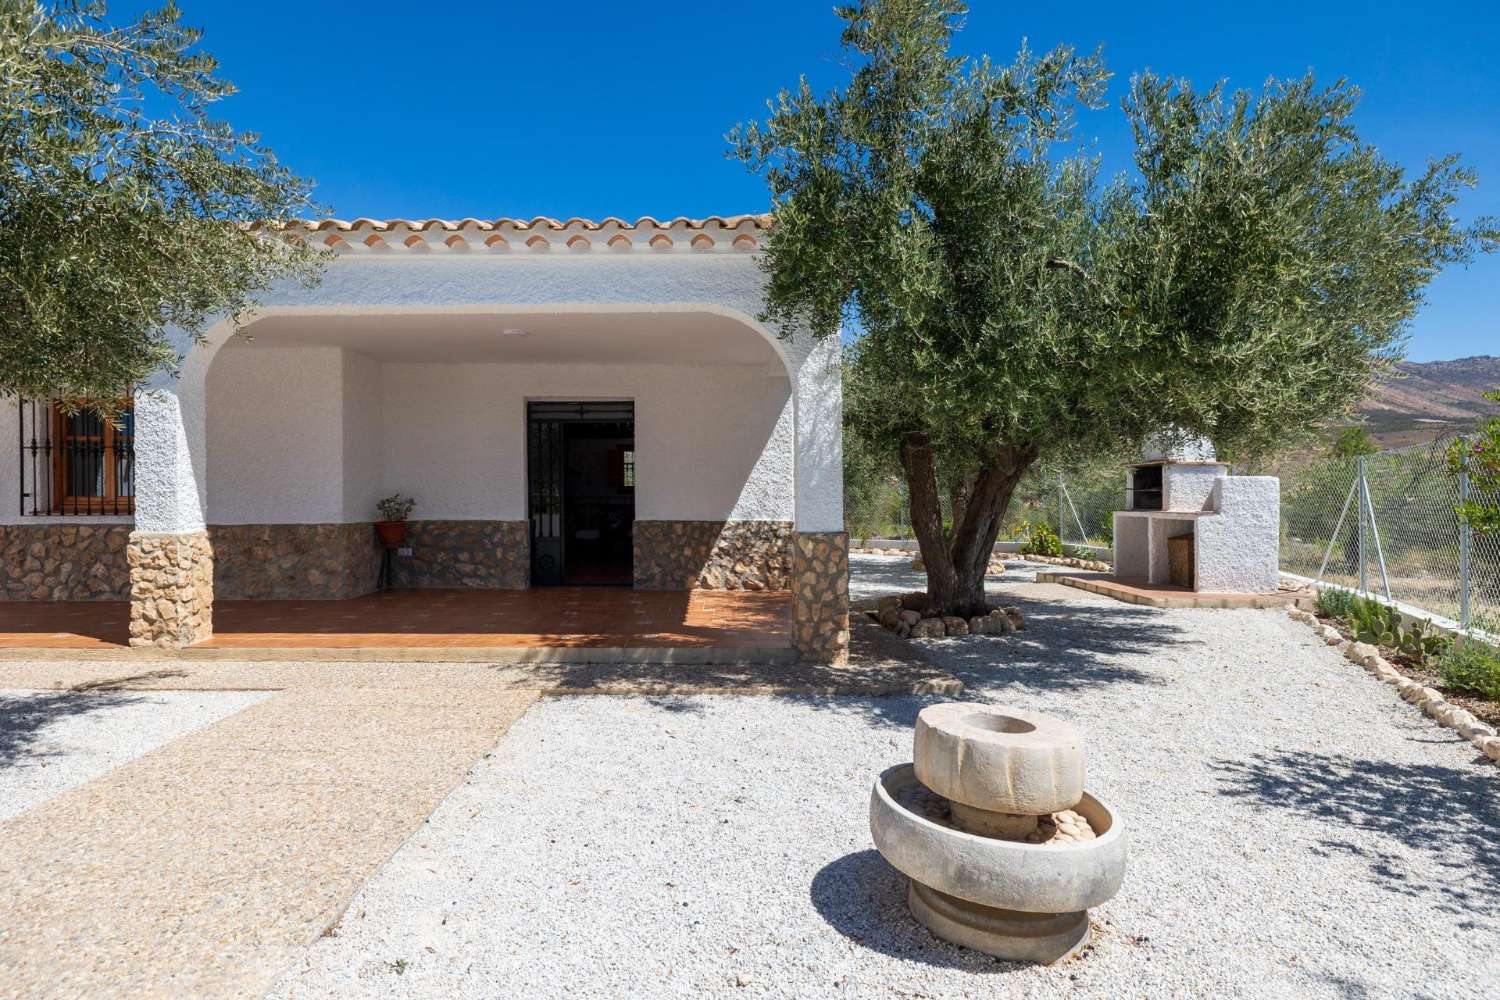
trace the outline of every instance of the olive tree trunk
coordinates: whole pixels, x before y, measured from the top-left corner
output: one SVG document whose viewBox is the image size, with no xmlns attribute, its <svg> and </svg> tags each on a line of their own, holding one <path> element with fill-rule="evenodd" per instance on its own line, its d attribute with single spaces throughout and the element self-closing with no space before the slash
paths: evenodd
<svg viewBox="0 0 1500 1000">
<path fill-rule="evenodd" d="M 928 436 L 912 432 L 901 439 L 900 457 L 909 487 L 911 523 L 927 573 L 927 601 L 923 616 L 957 615 L 964 617 L 985 614 L 989 609 L 985 598 L 984 580 L 998 532 L 1017 484 L 1037 458 L 1037 446 L 996 445 L 985 459 L 970 486 L 961 511 L 955 510 L 951 537 L 945 537 L 933 449 Z"/>
</svg>

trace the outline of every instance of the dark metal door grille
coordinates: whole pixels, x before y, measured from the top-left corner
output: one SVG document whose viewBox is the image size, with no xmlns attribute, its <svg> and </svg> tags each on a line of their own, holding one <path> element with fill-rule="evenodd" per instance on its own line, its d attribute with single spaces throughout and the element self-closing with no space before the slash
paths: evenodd
<svg viewBox="0 0 1500 1000">
<path fill-rule="evenodd" d="M 627 428 L 634 428 L 634 401 L 590 401 L 586 402 L 528 402 L 528 516 L 531 540 L 531 583 L 538 586 L 559 585 L 565 582 L 567 543 L 565 528 L 565 452 L 568 424 L 620 423 Z"/>
<path fill-rule="evenodd" d="M 544 585 L 562 583 L 564 544 L 562 527 L 563 513 L 563 421 L 541 417 L 534 410 L 528 418 L 528 470 L 529 514 L 531 538 L 531 579 L 534 584 Z"/>
</svg>

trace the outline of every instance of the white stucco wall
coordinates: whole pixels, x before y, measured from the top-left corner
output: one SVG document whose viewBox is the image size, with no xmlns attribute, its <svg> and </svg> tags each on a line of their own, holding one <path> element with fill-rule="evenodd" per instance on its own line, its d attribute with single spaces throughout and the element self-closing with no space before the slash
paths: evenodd
<svg viewBox="0 0 1500 1000">
<path fill-rule="evenodd" d="M 398 491 L 418 498 L 418 518 L 523 520 L 527 513 L 526 404 L 528 400 L 622 399 L 635 402 L 638 519 L 794 519 L 793 405 L 789 380 L 750 366 L 443 364 L 382 363 L 355 352 L 333 347 L 284 348 L 232 346 L 219 354 L 208 376 L 208 524 L 355 522 L 373 520 L 378 498 Z"/>
<path fill-rule="evenodd" d="M 1148 578 L 1150 573 L 1150 522 L 1148 517 L 1142 514 L 1120 511 L 1113 514 L 1113 541 L 1116 574 L 1121 577 L 1134 578 Z"/>
<path fill-rule="evenodd" d="M 1163 467 L 1163 510 L 1194 512 L 1208 509 L 1217 479 L 1227 471 L 1224 466 L 1217 464 L 1183 464 L 1169 463 Z"/>
<path fill-rule="evenodd" d="M 527 400 L 634 400 L 636 425 L 636 515 L 638 519 L 793 519 L 790 385 L 786 379 L 768 377 L 762 369 L 742 367 L 385 364 L 383 368 L 385 492 L 399 491 L 418 498 L 417 518 L 522 520 L 527 516 L 526 409 Z"/>
<path fill-rule="evenodd" d="M 335 347 L 286 348 L 232 347 L 222 351 L 207 375 L 207 522 L 217 524 L 338 522 L 344 517 L 344 435 L 343 414 L 344 352 Z"/>
<path fill-rule="evenodd" d="M 778 339 L 756 321 L 764 278 L 751 254 L 616 254 L 543 253 L 529 256 L 395 252 L 334 260 L 321 284 L 310 291 L 288 282 L 264 296 L 263 315 L 351 315 L 406 312 L 469 311 L 501 316 L 507 311 L 534 312 L 708 311 L 733 318 L 772 343 L 788 368 L 793 405 L 794 509 L 799 531 L 842 531 L 841 379 L 836 340 Z M 186 334 L 177 335 L 186 355 L 179 378 L 161 377 L 152 386 L 166 391 L 160 402 L 139 409 L 137 527 L 149 531 L 191 531 L 202 527 L 207 497 L 206 377 L 216 352 L 233 332 L 223 321 L 204 330 L 205 344 L 191 345 Z M 663 516 L 646 511 L 673 509 L 665 498 L 640 515 Z M 695 413 L 679 413 L 680 420 L 696 420 Z"/>
<path fill-rule="evenodd" d="M 343 474 L 342 521 L 358 522 L 376 519 L 375 503 L 392 491 L 385 489 L 384 393 L 381 364 L 355 351 L 343 350 L 342 355 L 342 401 Z"/>
<path fill-rule="evenodd" d="M 1195 567 L 1197 590 L 1204 592 L 1227 593 L 1264 593 L 1277 591 L 1279 581 L 1279 480 L 1274 477 L 1220 476 L 1217 481 L 1214 503 L 1221 514 L 1199 519 L 1195 549 Z"/>
</svg>

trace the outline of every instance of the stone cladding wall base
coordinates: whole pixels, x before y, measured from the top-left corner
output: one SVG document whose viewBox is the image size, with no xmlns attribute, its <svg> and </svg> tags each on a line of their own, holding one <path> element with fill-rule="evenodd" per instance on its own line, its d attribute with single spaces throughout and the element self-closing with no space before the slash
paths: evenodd
<svg viewBox="0 0 1500 1000">
<path fill-rule="evenodd" d="M 0 525 L 0 601 L 118 601 L 130 598 L 130 568 L 125 557 L 132 525 L 115 523 L 89 523 L 82 518 L 79 523 L 60 523 Z"/>
<path fill-rule="evenodd" d="M 793 525 L 784 521 L 639 520 L 634 523 L 633 543 L 634 587 L 643 590 L 729 590 L 774 591 L 790 589 Z"/>
<path fill-rule="evenodd" d="M 530 580 L 530 530 L 528 521 L 458 520 L 416 520 L 408 523 L 405 546 L 412 549 L 411 557 L 397 555 L 394 560 L 394 586 L 407 588 L 528 589 Z"/>
<path fill-rule="evenodd" d="M 370 522 L 356 523 L 209 525 L 208 532 L 215 558 L 214 587 L 216 597 L 226 600 L 263 600 L 348 599 L 374 591 L 382 553 Z"/>
</svg>

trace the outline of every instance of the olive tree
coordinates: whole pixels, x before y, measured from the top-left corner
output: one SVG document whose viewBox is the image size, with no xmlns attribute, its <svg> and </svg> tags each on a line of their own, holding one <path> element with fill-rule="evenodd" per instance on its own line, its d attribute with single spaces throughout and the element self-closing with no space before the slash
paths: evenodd
<svg viewBox="0 0 1500 1000">
<path fill-rule="evenodd" d="M 103 3 L 0 0 L 0 394 L 83 400 L 104 409 L 128 387 L 176 365 L 179 359 L 164 330 L 172 325 L 195 331 L 209 315 L 243 316 L 257 293 L 284 276 L 315 279 L 319 258 L 306 248 L 266 234 L 279 224 L 311 209 L 308 184 L 285 168 L 257 137 L 210 118 L 209 106 L 233 92 L 209 55 L 194 50 L 200 33 L 181 24 L 179 11 L 170 5 L 126 25 L 110 25 Z"/>
<path fill-rule="evenodd" d="M 1475 532 L 1500 535 L 1500 417 L 1488 417 L 1481 422 L 1474 434 L 1459 437 L 1450 444 L 1447 453 L 1450 472 L 1455 476 L 1466 474 L 1469 479 L 1471 492 L 1468 499 L 1458 506 L 1457 513 Z M 1485 392 L 1485 397 L 1500 404 L 1500 390 Z"/>
<path fill-rule="evenodd" d="M 1142 74 L 1123 105 L 1137 138 L 1134 176 L 1101 183 L 1096 160 L 1075 153 L 1079 119 L 1101 108 L 1108 75 L 1099 57 L 1062 47 L 1038 56 L 1024 49 L 1008 66 L 954 56 L 949 45 L 965 11 L 957 0 L 868 0 L 840 10 L 852 78 L 835 93 L 815 94 L 806 82 L 774 99 L 766 121 L 741 125 L 730 136 L 738 157 L 767 180 L 775 219 L 762 260 L 767 280 L 766 320 L 782 332 L 834 336 L 847 322 L 861 333 L 846 355 L 846 399 L 851 430 L 898 457 L 909 487 L 912 522 L 928 572 L 928 613 L 976 614 L 985 607 L 984 574 L 1010 498 L 1023 475 L 1042 458 L 1071 458 L 1119 450 L 1167 429 L 1210 436 L 1223 449 L 1245 454 L 1346 411 L 1396 353 L 1423 286 L 1442 264 L 1469 256 L 1494 230 L 1460 228 L 1450 212 L 1457 192 L 1472 179 L 1448 159 L 1412 180 L 1359 141 L 1349 121 L 1356 95 L 1346 84 L 1270 83 L 1258 97 Z M 949 531 L 941 521 L 939 491 L 958 480 L 963 502 Z"/>
</svg>

